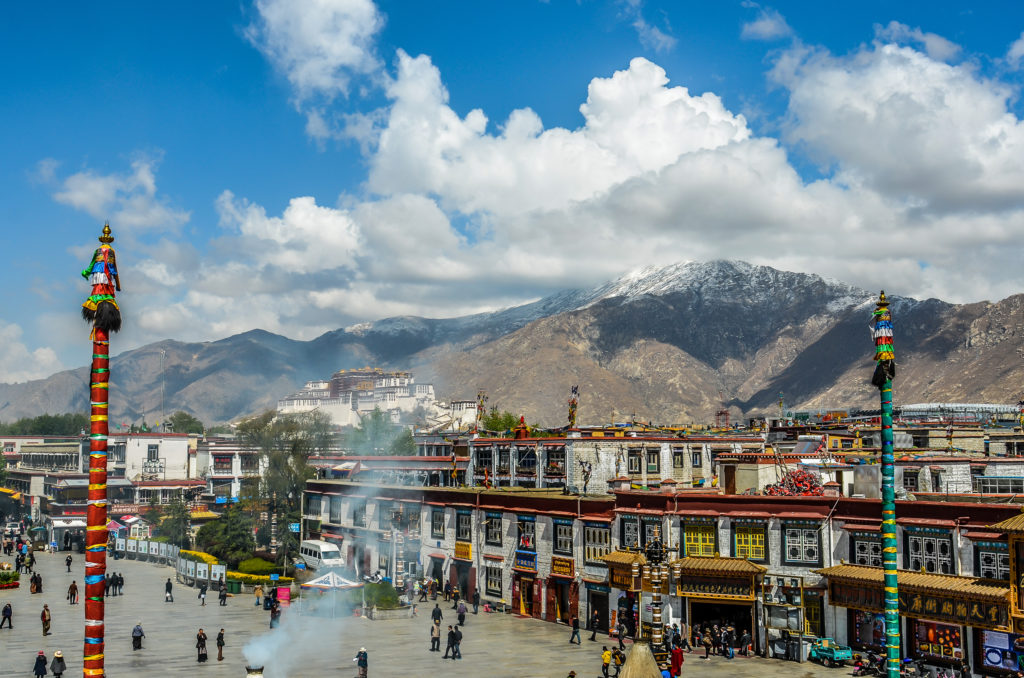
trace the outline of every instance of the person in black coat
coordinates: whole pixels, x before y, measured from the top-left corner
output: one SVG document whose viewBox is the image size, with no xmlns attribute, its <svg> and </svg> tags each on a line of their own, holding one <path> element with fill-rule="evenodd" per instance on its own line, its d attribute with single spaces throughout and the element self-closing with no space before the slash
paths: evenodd
<svg viewBox="0 0 1024 678">
<path fill-rule="evenodd" d="M 47 658 L 45 655 L 44 651 L 40 650 L 37 655 L 33 669 L 35 676 L 45 676 L 47 673 Z"/>
<path fill-rule="evenodd" d="M 599 613 L 595 610 L 592 614 L 590 624 L 590 626 L 592 633 L 590 640 L 596 642 L 596 635 L 600 621 Z"/>
<path fill-rule="evenodd" d="M 442 658 L 449 658 L 449 653 L 451 653 L 451 658 L 455 660 L 456 635 L 452 625 L 448 625 L 447 643 L 445 653 Z"/>
<path fill-rule="evenodd" d="M 207 661 L 207 636 L 201 627 L 196 636 L 197 640 L 196 644 L 197 654 L 197 661 L 202 663 Z"/>
<path fill-rule="evenodd" d="M 432 610 L 431 615 L 432 621 L 440 622 L 443 618 L 443 613 L 439 605 L 440 604 L 435 604 L 435 608 Z"/>
<path fill-rule="evenodd" d="M 480 597 L 479 590 L 475 588 L 472 598 L 473 610 L 473 614 L 478 614 L 478 610 L 480 601 Z"/>
</svg>

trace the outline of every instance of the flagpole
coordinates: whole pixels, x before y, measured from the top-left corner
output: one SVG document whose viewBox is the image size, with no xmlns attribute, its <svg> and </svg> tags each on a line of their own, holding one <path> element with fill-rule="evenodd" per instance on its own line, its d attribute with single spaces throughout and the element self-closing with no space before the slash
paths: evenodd
<svg viewBox="0 0 1024 678">
<path fill-rule="evenodd" d="M 85 568 L 85 627 L 83 657 L 83 678 L 101 678 L 105 677 L 104 660 L 104 583 L 106 571 L 107 524 L 107 484 L 108 418 L 110 371 L 109 335 L 121 328 L 120 311 L 115 299 L 115 291 L 120 291 L 115 253 L 110 244 L 114 241 L 109 224 L 105 224 L 92 260 L 82 274 L 92 286 L 91 294 L 82 306 L 82 317 L 93 324 L 91 339 L 93 348 L 90 376 L 90 447 Z"/>
<path fill-rule="evenodd" d="M 900 678 L 900 645 L 895 506 L 893 433 L 892 428 L 892 384 L 895 374 L 895 364 L 893 348 L 893 331 L 889 303 L 882 290 L 874 312 L 875 324 L 873 334 L 876 348 L 874 358 L 877 362 L 871 383 L 879 389 L 881 410 L 881 458 L 882 532 L 886 650 L 886 678 Z"/>
</svg>

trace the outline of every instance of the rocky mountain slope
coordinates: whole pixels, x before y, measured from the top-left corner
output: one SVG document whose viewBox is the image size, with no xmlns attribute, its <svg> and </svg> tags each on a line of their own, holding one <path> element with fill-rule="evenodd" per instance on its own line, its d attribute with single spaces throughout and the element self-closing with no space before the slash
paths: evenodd
<svg viewBox="0 0 1024 678">
<path fill-rule="evenodd" d="M 875 294 L 813 275 L 786 272 L 740 262 L 716 261 L 642 270 L 593 289 L 569 290 L 534 303 L 497 312 L 451 319 L 392 318 L 333 331 L 305 343 L 257 330 L 214 342 L 188 344 L 168 340 L 119 355 L 113 360 L 112 421 L 159 419 L 162 380 L 166 413 L 185 408 L 207 422 L 227 421 L 269 406 L 310 379 L 328 377 L 335 369 L 374 365 L 414 370 L 420 382 L 432 381 L 442 398 L 473 398 L 480 387 L 488 391 L 491 403 L 547 425 L 561 425 L 570 386 L 581 385 L 580 421 L 597 423 L 636 416 L 661 422 L 707 421 L 720 406 L 720 390 L 735 416 L 773 410 L 781 391 L 789 407 L 873 406 L 878 394 L 869 386 L 871 346 L 868 330 Z M 893 314 L 897 329 L 897 401 L 1017 401 L 1024 371 L 1024 296 L 1017 295 L 998 302 L 955 305 L 936 300 L 895 299 Z M 85 410 L 87 372 L 85 367 L 26 384 L 0 385 L 0 421 L 45 412 Z"/>
</svg>

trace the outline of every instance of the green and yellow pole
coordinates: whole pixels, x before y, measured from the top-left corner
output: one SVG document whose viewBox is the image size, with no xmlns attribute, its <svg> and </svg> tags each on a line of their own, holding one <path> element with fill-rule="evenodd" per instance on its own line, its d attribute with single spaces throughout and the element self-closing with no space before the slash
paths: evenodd
<svg viewBox="0 0 1024 678">
<path fill-rule="evenodd" d="M 894 451 L 892 425 L 892 382 L 895 375 L 895 365 L 893 347 L 893 331 L 889 304 L 882 290 L 874 312 L 875 369 L 871 384 L 879 388 L 881 408 L 881 468 L 882 532 L 886 650 L 886 678 L 899 678 L 901 665 L 900 650 L 900 628 L 897 575 L 897 550 L 894 475 Z"/>
</svg>

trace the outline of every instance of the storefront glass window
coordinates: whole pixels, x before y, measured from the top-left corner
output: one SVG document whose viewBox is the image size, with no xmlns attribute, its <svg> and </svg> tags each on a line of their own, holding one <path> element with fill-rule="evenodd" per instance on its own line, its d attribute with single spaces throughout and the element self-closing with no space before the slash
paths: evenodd
<svg viewBox="0 0 1024 678">
<path fill-rule="evenodd" d="M 818 564 L 820 555 L 819 542 L 819 531 L 817 527 L 801 527 L 788 526 L 784 529 L 785 541 L 784 552 L 785 563 L 795 563 Z"/>
<path fill-rule="evenodd" d="M 850 643 L 859 649 L 871 649 L 880 650 L 886 645 L 884 614 L 855 610 L 850 610 Z"/>
<path fill-rule="evenodd" d="M 912 630 L 912 650 L 915 656 L 948 660 L 963 659 L 963 646 L 960 626 L 920 620 L 911 620 Z"/>
<path fill-rule="evenodd" d="M 488 595 L 498 596 L 502 596 L 502 571 L 500 567 L 488 566 L 486 568 L 485 590 Z"/>
<path fill-rule="evenodd" d="M 611 531 L 609 526 L 605 525 L 587 525 L 584 530 L 585 554 L 585 560 L 588 562 L 600 562 L 600 558 L 611 552 Z"/>
<path fill-rule="evenodd" d="M 715 525 L 706 525 L 686 524 L 684 527 L 684 556 L 714 556 L 716 549 L 716 532 L 717 530 Z"/>
<path fill-rule="evenodd" d="M 765 525 L 737 525 L 735 529 L 735 540 L 734 556 L 751 560 L 765 560 Z"/>
</svg>

